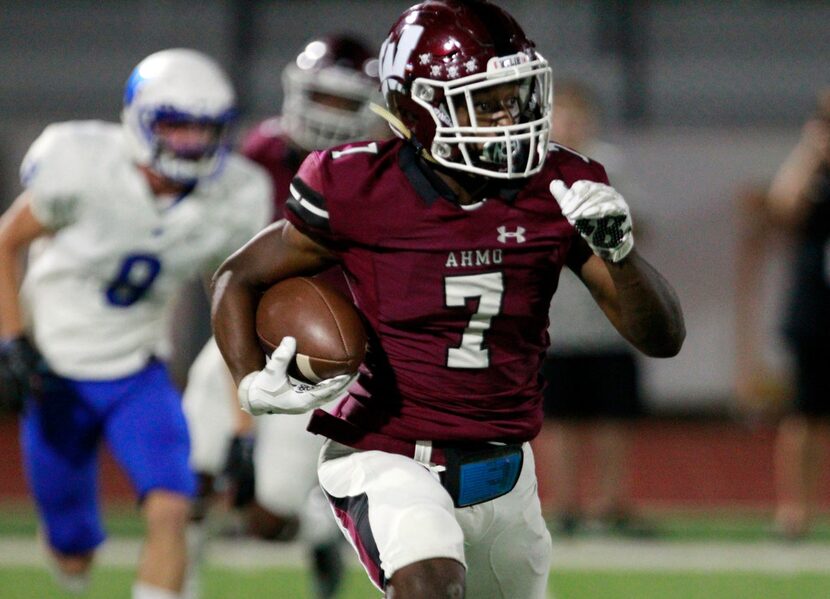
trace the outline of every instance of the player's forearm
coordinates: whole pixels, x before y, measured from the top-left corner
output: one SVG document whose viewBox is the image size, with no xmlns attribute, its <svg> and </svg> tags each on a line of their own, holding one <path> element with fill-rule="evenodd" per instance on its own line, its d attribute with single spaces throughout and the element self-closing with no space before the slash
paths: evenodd
<svg viewBox="0 0 830 599">
<path fill-rule="evenodd" d="M 679 352 L 685 338 L 685 325 L 681 307 L 675 292 L 668 283 L 654 268 L 638 255 L 635 249 L 620 263 L 606 263 L 616 288 L 621 331 L 632 344 L 645 354 L 654 357 L 671 357 Z"/>
<path fill-rule="evenodd" d="M 265 358 L 257 337 L 255 326 L 256 307 L 261 293 L 278 281 L 292 276 L 318 272 L 331 263 L 332 256 L 326 249 L 301 233 L 283 219 L 268 226 L 222 264 L 212 280 L 212 322 L 217 343 L 237 384 L 249 373 L 262 369 L 265 364 Z"/>
<path fill-rule="evenodd" d="M 262 369 L 265 363 L 265 357 L 257 343 L 255 330 L 256 290 L 238 280 L 231 265 L 222 265 L 213 280 L 212 307 L 212 327 L 217 344 L 230 370 L 236 385 L 248 373 Z"/>
<path fill-rule="evenodd" d="M 768 204 L 771 216 L 778 222 L 785 225 L 789 228 L 796 228 L 800 226 L 809 211 L 810 200 L 818 173 L 823 161 L 822 155 L 809 144 L 802 141 L 792 152 L 776 174 L 770 186 L 768 194 Z"/>
<path fill-rule="evenodd" d="M 4 218 L 0 223 L 0 338 L 6 339 L 18 336 L 23 332 L 23 320 L 19 297 L 19 284 L 22 276 L 21 259 L 20 253 L 14 242 L 5 233 L 11 225 Z"/>
<path fill-rule="evenodd" d="M 18 295 L 18 282 L 20 278 L 19 260 L 17 254 L 0 242 L 0 338 L 6 339 L 18 336 L 23 332 L 23 320 Z"/>
<path fill-rule="evenodd" d="M 24 191 L 13 203 L 11 207 L 0 217 L 0 336 L 7 338 L 21 335 L 24 326 L 22 311 L 18 295 L 22 277 L 24 252 L 33 240 L 49 232 L 36 218 L 32 210 L 30 192 Z"/>
</svg>

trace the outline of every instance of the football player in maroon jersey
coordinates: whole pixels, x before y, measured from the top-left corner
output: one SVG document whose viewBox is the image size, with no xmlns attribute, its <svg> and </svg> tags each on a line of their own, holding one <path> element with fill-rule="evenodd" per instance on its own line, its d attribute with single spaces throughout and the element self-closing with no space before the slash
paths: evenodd
<svg viewBox="0 0 830 599">
<path fill-rule="evenodd" d="M 630 214 L 625 200 L 609 185 L 602 165 L 548 142 L 552 89 L 550 67 L 512 17 L 489 1 L 435 0 L 410 7 L 393 26 L 380 52 L 380 77 L 390 123 L 398 139 L 350 144 L 310 154 L 293 180 L 286 218 L 267 228 L 227 260 L 214 277 L 213 322 L 217 342 L 237 382 L 240 406 L 253 415 L 312 409 L 343 395 L 333 411 L 315 410 L 308 429 L 326 437 L 318 469 L 319 478 L 340 524 L 374 583 L 394 598 L 545 598 L 552 543 L 539 507 L 530 441 L 538 432 L 542 421 L 540 364 L 548 344 L 547 315 L 561 269 L 567 265 L 581 278 L 612 323 L 640 352 L 664 358 L 678 354 L 686 333 L 679 303 L 669 284 L 634 249 Z M 339 263 L 370 331 L 370 347 L 357 379 L 344 375 L 313 385 L 298 384 L 285 375 L 296 346 L 288 337 L 270 357 L 263 356 L 253 327 L 257 294 L 278 280 Z"/>
<path fill-rule="evenodd" d="M 277 214 L 281 215 L 289 194 L 289 186 L 301 163 L 310 152 L 349 142 L 368 139 L 382 121 L 370 110 L 370 101 L 376 98 L 378 86 L 378 61 L 376 55 L 362 40 L 347 34 L 332 34 L 313 39 L 307 43 L 295 60 L 284 68 L 282 76 L 283 88 L 282 114 L 267 118 L 253 127 L 243 140 L 241 150 L 244 155 L 263 166 L 271 175 L 274 185 L 274 197 Z"/>
<path fill-rule="evenodd" d="M 233 506 L 242 512 L 245 532 L 266 540 L 289 540 L 300 537 L 309 547 L 316 598 L 334 597 L 340 580 L 342 539 L 317 482 L 316 461 L 323 439 L 306 431 L 309 415 L 254 421 L 250 415 L 231 409 L 223 395 L 233 388 L 232 402 L 236 404 L 235 392 L 222 359 L 212 340 L 208 342 L 190 367 L 184 400 L 192 444 L 191 462 L 199 474 L 199 498 L 189 531 L 194 565 L 189 568 L 188 587 L 192 599 L 197 597 L 201 546 L 207 541 L 205 520 L 217 477 L 223 474 L 229 479 Z M 377 56 L 363 41 L 349 34 L 331 34 L 310 40 L 283 72 L 283 114 L 266 119 L 252 128 L 242 142 L 241 153 L 265 168 L 272 178 L 275 217 L 281 218 L 292 178 L 309 152 L 350 141 L 365 140 L 385 122 L 368 109 L 370 100 L 378 97 Z M 341 269 L 332 268 L 320 275 L 349 294 Z M 273 460 L 279 459 L 279 468 L 273 468 Z"/>
</svg>

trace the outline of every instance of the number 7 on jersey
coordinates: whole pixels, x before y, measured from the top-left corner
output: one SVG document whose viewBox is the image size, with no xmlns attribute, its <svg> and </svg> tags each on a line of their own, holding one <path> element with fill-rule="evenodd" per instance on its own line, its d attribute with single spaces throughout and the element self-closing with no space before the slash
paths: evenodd
<svg viewBox="0 0 830 599">
<path fill-rule="evenodd" d="M 486 273 L 445 277 L 444 282 L 445 303 L 447 307 L 464 307 L 469 299 L 479 298 L 478 305 L 463 332 L 460 346 L 449 348 L 447 352 L 447 364 L 449 368 L 481 369 L 489 367 L 489 349 L 484 346 L 484 337 L 491 324 L 492 318 L 500 312 L 504 289 L 502 272 Z"/>
</svg>

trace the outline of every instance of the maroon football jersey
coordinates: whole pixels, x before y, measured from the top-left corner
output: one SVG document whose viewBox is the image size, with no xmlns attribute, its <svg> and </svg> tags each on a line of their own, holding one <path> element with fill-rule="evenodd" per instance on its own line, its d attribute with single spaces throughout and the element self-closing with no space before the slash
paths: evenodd
<svg viewBox="0 0 830 599">
<path fill-rule="evenodd" d="M 289 188 L 292 180 L 306 154 L 302 153 L 289 143 L 288 139 L 280 124 L 279 117 L 273 117 L 263 121 L 254 127 L 244 138 L 240 150 L 243 155 L 265 168 L 272 179 L 274 194 L 274 216 L 275 220 L 282 218 L 285 203 L 289 196 Z"/>
<path fill-rule="evenodd" d="M 356 302 L 370 324 L 370 348 L 357 383 L 333 413 L 357 429 L 403 440 L 524 441 L 535 437 L 542 423 L 540 364 L 548 344 L 548 309 L 563 265 L 580 266 L 590 251 L 565 218 L 549 190 L 550 180 L 562 179 L 569 185 L 580 178 L 607 182 L 603 166 L 554 145 L 543 170 L 520 187 L 494 186 L 493 196 L 474 206 L 460 206 L 445 185 L 419 161 L 410 145 L 398 140 L 347 145 L 309 155 L 295 177 L 285 216 L 298 228 L 332 249 L 340 257 Z M 313 417 L 309 429 L 349 443 L 315 426 Z"/>
<path fill-rule="evenodd" d="M 273 200 L 275 221 L 283 217 L 286 202 L 290 196 L 290 185 L 306 154 L 291 143 L 281 126 L 279 117 L 273 117 L 263 121 L 249 132 L 241 145 L 241 153 L 267 170 L 272 180 L 274 193 Z M 339 267 L 333 267 L 317 275 L 347 296 L 351 294 Z"/>
</svg>

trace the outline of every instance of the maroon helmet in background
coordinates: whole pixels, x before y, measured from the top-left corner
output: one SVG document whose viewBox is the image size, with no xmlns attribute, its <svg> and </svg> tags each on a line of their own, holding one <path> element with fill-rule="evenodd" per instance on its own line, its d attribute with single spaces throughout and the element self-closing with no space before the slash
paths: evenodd
<svg viewBox="0 0 830 599">
<path fill-rule="evenodd" d="M 293 142 L 306 151 L 321 149 L 334 145 L 366 138 L 377 117 L 369 110 L 369 103 L 378 97 L 377 60 L 375 53 L 362 41 L 349 35 L 330 35 L 309 41 L 295 61 L 286 66 L 282 75 L 284 98 L 282 110 L 282 126 Z"/>
<path fill-rule="evenodd" d="M 487 177 L 510 179 L 530 176 L 541 170 L 547 152 L 552 104 L 552 77 L 549 65 L 513 18 L 501 8 L 486 1 L 430 0 L 411 7 L 404 12 L 393 26 L 380 51 L 380 72 L 381 88 L 389 109 L 401 122 L 390 120 L 393 130 L 423 147 L 431 159 L 445 167 Z M 518 86 L 519 108 L 514 124 L 498 126 L 479 126 L 476 121 L 473 97 L 476 92 L 493 88 L 505 84 L 514 84 Z M 469 126 L 460 126 L 457 112 L 460 106 L 471 116 Z"/>
</svg>

